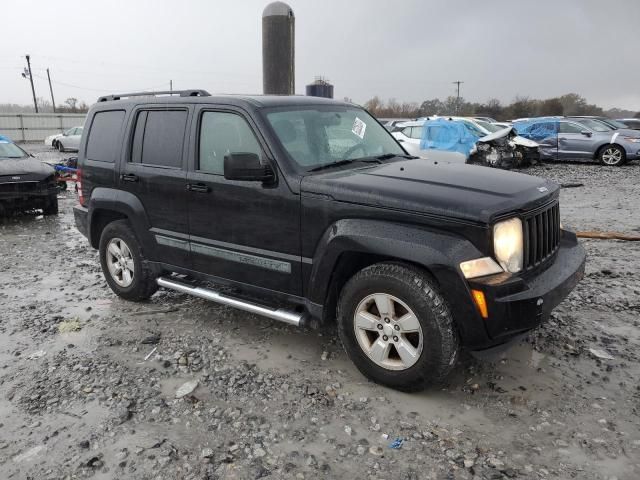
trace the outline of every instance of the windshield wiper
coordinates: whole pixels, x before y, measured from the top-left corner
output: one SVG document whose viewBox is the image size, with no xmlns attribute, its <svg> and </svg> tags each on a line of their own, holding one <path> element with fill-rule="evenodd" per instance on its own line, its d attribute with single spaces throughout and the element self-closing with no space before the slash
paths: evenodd
<svg viewBox="0 0 640 480">
<path fill-rule="evenodd" d="M 345 159 L 330 163 L 318 166 L 307 171 L 310 172 L 314 172 L 330 168 L 337 167 L 356 162 L 361 163 L 381 163 L 380 159 L 376 157 L 362 157 L 364 158 Z"/>
<path fill-rule="evenodd" d="M 415 156 L 407 155 L 402 155 L 396 154 L 388 153 L 377 156 L 356 158 L 354 159 L 345 159 L 330 163 L 318 166 L 307 171 L 310 172 L 314 172 L 330 168 L 337 167 L 356 162 L 361 163 L 376 163 L 380 164 L 382 161 L 397 157 L 409 159 L 413 159 L 420 158 Z"/>
<path fill-rule="evenodd" d="M 386 160 L 397 157 L 408 159 L 415 159 L 420 158 L 415 156 L 402 154 L 396 154 L 389 153 L 374 157 L 380 160 Z"/>
</svg>

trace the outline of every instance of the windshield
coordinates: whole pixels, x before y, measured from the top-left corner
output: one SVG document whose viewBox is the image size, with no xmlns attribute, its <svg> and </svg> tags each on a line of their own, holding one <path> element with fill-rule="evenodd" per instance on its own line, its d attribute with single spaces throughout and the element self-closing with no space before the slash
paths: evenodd
<svg viewBox="0 0 640 480">
<path fill-rule="evenodd" d="M 480 126 L 479 123 L 475 123 L 469 120 L 463 119 L 464 124 L 475 134 L 481 137 L 485 136 L 492 132 L 489 130 L 483 128 L 485 127 Z"/>
<path fill-rule="evenodd" d="M 341 161 L 386 155 L 407 155 L 387 130 L 361 108 L 330 106 L 308 106 L 292 109 L 275 109 L 267 113 L 266 117 L 286 151 L 300 167 L 309 170 Z"/>
<path fill-rule="evenodd" d="M 503 130 L 508 127 L 506 127 L 497 125 L 480 120 L 476 120 L 476 123 L 480 126 L 487 130 L 488 132 L 492 133 L 496 132 L 500 130 Z"/>
<path fill-rule="evenodd" d="M 626 129 L 629 127 L 628 126 L 621 122 L 616 120 L 610 119 L 606 119 L 602 118 L 604 119 L 597 119 L 600 121 L 614 128 L 615 129 L 619 129 L 621 128 Z"/>
<path fill-rule="evenodd" d="M 578 119 L 577 121 L 581 124 L 587 127 L 596 132 L 605 132 L 609 131 L 614 130 L 614 128 L 601 121 L 589 119 Z"/>
<path fill-rule="evenodd" d="M 26 158 L 29 156 L 23 150 L 16 145 L 12 143 L 5 141 L 0 141 L 0 159 L 15 159 Z"/>
</svg>

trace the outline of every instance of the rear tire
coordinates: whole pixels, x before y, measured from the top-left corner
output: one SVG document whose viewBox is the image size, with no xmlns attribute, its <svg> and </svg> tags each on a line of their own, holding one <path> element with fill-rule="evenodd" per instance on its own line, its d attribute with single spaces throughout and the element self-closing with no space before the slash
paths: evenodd
<svg viewBox="0 0 640 480">
<path fill-rule="evenodd" d="M 132 301 L 140 301 L 145 300 L 152 296 L 158 289 L 155 276 L 148 262 L 144 257 L 141 245 L 127 220 L 118 220 L 108 224 L 103 231 L 100 239 L 99 250 L 101 266 L 106 280 L 113 292 L 124 299 Z"/>
<path fill-rule="evenodd" d="M 46 205 L 43 209 L 43 213 L 45 216 L 52 215 L 57 215 L 59 212 L 59 207 L 58 202 L 57 195 L 50 195 L 46 201 Z"/>
<path fill-rule="evenodd" d="M 338 304 L 338 332 L 348 356 L 365 376 L 376 382 L 401 391 L 418 391 L 441 381 L 450 373 L 456 362 L 459 349 L 459 342 L 452 315 L 446 302 L 427 273 L 415 267 L 391 263 L 382 263 L 365 268 L 352 277 L 343 288 Z M 392 302 L 385 306 L 387 299 Z"/>
<path fill-rule="evenodd" d="M 625 150 L 621 147 L 617 145 L 607 145 L 600 150 L 599 159 L 602 164 L 608 166 L 619 166 L 623 165 L 626 161 L 626 154 Z"/>
</svg>

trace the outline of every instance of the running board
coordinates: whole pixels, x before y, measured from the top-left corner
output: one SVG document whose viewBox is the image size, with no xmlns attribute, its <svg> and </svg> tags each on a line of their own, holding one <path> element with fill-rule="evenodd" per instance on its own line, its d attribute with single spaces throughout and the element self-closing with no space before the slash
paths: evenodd
<svg viewBox="0 0 640 480">
<path fill-rule="evenodd" d="M 259 305 L 243 300 L 231 297 L 211 289 L 196 287 L 171 279 L 160 276 L 157 280 L 158 285 L 163 287 L 229 306 L 251 313 L 255 314 L 296 326 L 301 326 L 304 322 L 304 314 L 282 309 L 274 309 Z"/>
</svg>

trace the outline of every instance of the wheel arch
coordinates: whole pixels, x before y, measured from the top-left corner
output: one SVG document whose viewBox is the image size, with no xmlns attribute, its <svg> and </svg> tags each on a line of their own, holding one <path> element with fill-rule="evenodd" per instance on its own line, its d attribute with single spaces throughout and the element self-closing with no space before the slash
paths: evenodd
<svg viewBox="0 0 640 480">
<path fill-rule="evenodd" d="M 431 277 L 449 304 L 460 335 L 462 339 L 488 335 L 483 322 L 476 322 L 477 312 L 471 300 L 468 286 L 457 266 L 461 260 L 483 256 L 469 241 L 455 234 L 422 229 L 414 226 L 367 220 L 341 220 L 330 227 L 321 240 L 314 257 L 312 272 L 306 288 L 306 296 L 314 303 L 324 305 L 322 323 L 330 323 L 335 319 L 336 307 L 340 292 L 345 283 L 357 272 L 371 265 L 382 262 L 397 263 L 420 269 Z"/>
<path fill-rule="evenodd" d="M 129 220 L 136 236 L 145 250 L 149 250 L 149 245 L 153 245 L 153 238 L 149 231 L 150 227 L 146 213 L 142 204 L 136 196 L 128 192 L 104 188 L 95 188 L 91 193 L 91 197 L 89 201 L 88 236 L 91 244 L 94 248 L 98 248 L 100 237 L 104 228 L 113 221 L 123 219 Z"/>
<path fill-rule="evenodd" d="M 605 143 L 596 149 L 593 159 L 598 160 L 599 160 L 601 154 L 604 149 L 611 146 L 615 146 L 621 149 L 626 159 L 626 150 L 623 146 L 619 144 L 614 142 L 615 143 Z"/>
</svg>

